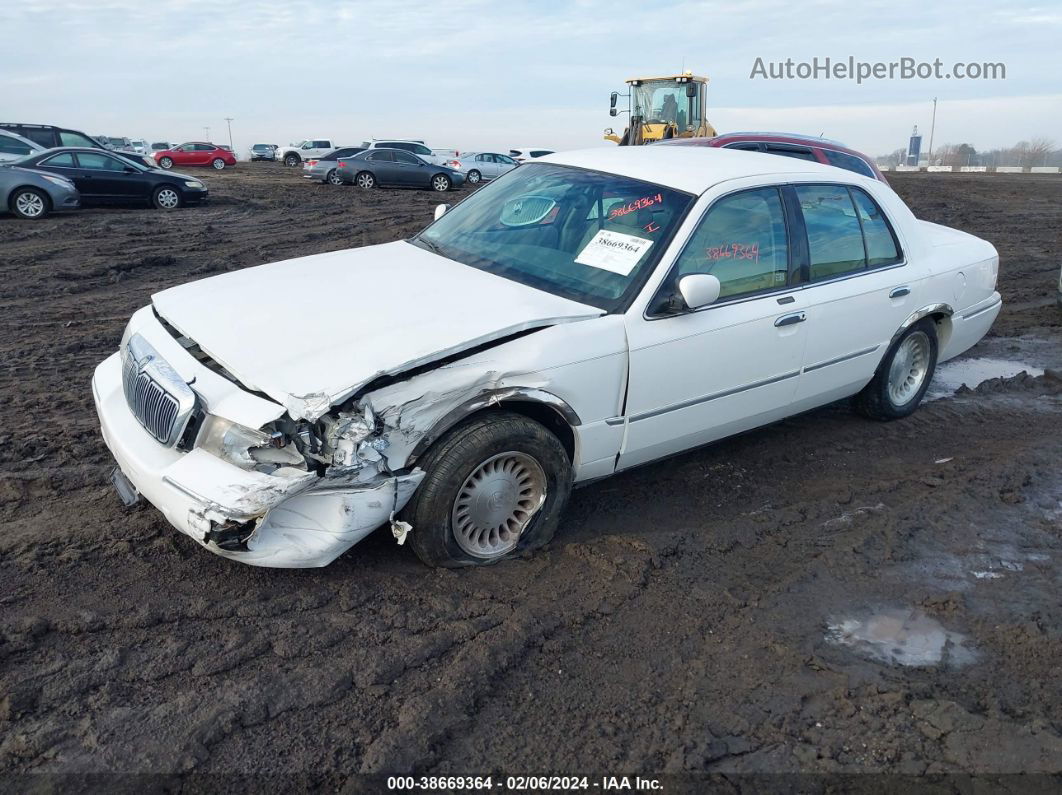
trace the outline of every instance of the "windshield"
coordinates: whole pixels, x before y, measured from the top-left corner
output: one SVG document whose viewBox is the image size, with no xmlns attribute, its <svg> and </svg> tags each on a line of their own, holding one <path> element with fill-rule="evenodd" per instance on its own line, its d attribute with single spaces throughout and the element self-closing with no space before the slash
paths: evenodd
<svg viewBox="0 0 1062 795">
<path fill-rule="evenodd" d="M 672 80 L 658 80 L 644 82 L 631 88 L 634 116 L 641 116 L 646 123 L 673 123 L 682 131 L 689 125 L 699 126 L 701 117 L 700 102 L 700 89 L 696 97 L 686 97 L 686 87 L 689 83 L 679 83 Z"/>
<path fill-rule="evenodd" d="M 640 286 L 694 199 L 690 194 L 624 177 L 553 164 L 536 164 L 518 167 L 469 197 L 413 239 L 413 243 L 459 262 L 539 289 L 609 311 L 618 311 Z"/>
</svg>

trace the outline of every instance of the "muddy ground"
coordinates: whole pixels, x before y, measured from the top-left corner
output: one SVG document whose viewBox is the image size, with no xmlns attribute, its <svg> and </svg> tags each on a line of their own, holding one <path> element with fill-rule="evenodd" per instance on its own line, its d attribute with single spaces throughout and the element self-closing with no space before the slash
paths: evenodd
<svg viewBox="0 0 1062 795">
<path fill-rule="evenodd" d="M 105 479 L 112 463 L 97 430 L 89 383 L 92 368 L 116 348 L 126 318 L 162 287 L 265 261 L 402 238 L 426 223 L 438 198 L 427 192 L 358 190 L 311 184 L 278 165 L 242 164 L 237 170 L 205 175 L 214 195 L 208 207 L 178 211 L 96 210 L 29 223 L 0 215 L 0 754 L 0 779 L 21 772 L 297 773 L 305 782 L 339 787 L 361 772 L 485 774 L 722 772 L 1062 772 L 1062 384 L 1050 374 L 991 380 L 928 403 L 907 421 L 875 425 L 838 405 L 579 489 L 551 547 L 533 557 L 482 570 L 430 571 L 381 531 L 324 570 L 283 571 L 248 568 L 208 554 L 146 506 L 124 511 Z M 1062 312 L 1053 302 L 1062 251 L 1062 179 L 1036 176 L 895 174 L 889 178 L 919 216 L 984 235 L 1000 249 L 1004 308 L 991 336 L 971 353 L 1032 371 L 1062 366 Z M 336 295 L 321 289 L 322 312 L 353 311 L 364 296 Z"/>
</svg>

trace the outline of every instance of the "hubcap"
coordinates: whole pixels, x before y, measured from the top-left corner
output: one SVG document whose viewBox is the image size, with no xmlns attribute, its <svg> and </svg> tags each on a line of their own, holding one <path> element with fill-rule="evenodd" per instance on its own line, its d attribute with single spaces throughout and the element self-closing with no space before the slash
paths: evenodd
<svg viewBox="0 0 1062 795">
<path fill-rule="evenodd" d="M 19 195 L 16 200 L 16 205 L 20 213 L 27 217 L 38 217 L 44 213 L 45 207 L 44 201 L 41 197 L 33 193 L 27 192 Z"/>
<path fill-rule="evenodd" d="M 910 402 L 918 393 L 927 377 L 930 357 L 930 342 L 928 336 L 921 330 L 910 335 L 901 343 L 894 356 L 889 370 L 888 383 L 888 391 L 890 399 L 895 406 L 900 407 Z"/>
<path fill-rule="evenodd" d="M 468 176 L 468 181 L 473 184 L 477 183 L 480 179 L 480 174 L 475 171 L 471 171 Z"/>
<path fill-rule="evenodd" d="M 212 162 L 215 169 L 220 170 L 225 167 L 224 161 L 220 159 L 216 159 Z"/>
<path fill-rule="evenodd" d="M 172 160 L 168 158 L 161 158 L 160 165 L 164 168 L 169 168 L 172 164 Z"/>
<path fill-rule="evenodd" d="M 370 175 L 364 174 L 358 177 L 358 185 L 363 188 L 371 188 L 374 183 L 374 178 Z"/>
<path fill-rule="evenodd" d="M 452 525 L 456 541 L 460 548 L 471 556 L 489 559 L 507 554 L 515 548 L 523 531 L 546 499 L 546 477 L 541 465 L 532 457 L 520 452 L 510 451 L 493 456 L 477 466 L 467 478 L 459 491 L 452 510 Z"/>
<path fill-rule="evenodd" d="M 335 170 L 332 170 L 328 176 L 328 182 L 335 185 L 339 185 L 341 181 Z"/>
<path fill-rule="evenodd" d="M 448 189 L 448 184 L 446 178 L 441 176 L 435 178 L 433 182 L 433 186 L 436 191 L 444 191 Z"/>
<path fill-rule="evenodd" d="M 164 189 L 158 193 L 158 204 L 164 208 L 169 209 L 177 207 L 179 202 L 179 198 L 176 192 L 171 189 Z"/>
</svg>

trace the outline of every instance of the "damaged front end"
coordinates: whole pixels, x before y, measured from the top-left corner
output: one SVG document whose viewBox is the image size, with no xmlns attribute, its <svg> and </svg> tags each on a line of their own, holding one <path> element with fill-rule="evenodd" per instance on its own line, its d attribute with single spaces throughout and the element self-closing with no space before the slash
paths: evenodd
<svg viewBox="0 0 1062 795">
<path fill-rule="evenodd" d="M 188 342 L 179 337 L 127 332 L 119 352 L 99 365 L 92 382 L 104 437 L 134 495 L 143 496 L 165 514 L 170 522 L 216 554 L 253 565 L 289 568 L 325 566 L 381 525 L 389 523 L 401 543 L 410 527 L 395 518 L 425 476 L 420 469 L 392 469 L 386 456 L 388 445 L 383 426 L 369 410 L 333 408 L 315 419 L 294 420 L 275 403 L 256 396 L 205 365 L 200 357 L 190 364 L 173 343 L 188 351 Z M 251 420 L 257 428 L 223 416 L 221 412 Z"/>
</svg>

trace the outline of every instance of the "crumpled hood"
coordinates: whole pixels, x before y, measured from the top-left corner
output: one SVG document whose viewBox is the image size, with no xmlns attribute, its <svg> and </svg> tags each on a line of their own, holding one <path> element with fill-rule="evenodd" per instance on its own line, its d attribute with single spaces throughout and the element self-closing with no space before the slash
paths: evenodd
<svg viewBox="0 0 1062 795">
<path fill-rule="evenodd" d="M 239 379 L 245 387 L 262 392 L 284 405 L 295 419 L 315 419 L 380 375 L 396 373 L 528 329 L 600 316 L 603 311 L 453 262 L 403 241 L 288 260 L 228 273 L 162 291 L 151 298 L 158 314 Z"/>
</svg>

